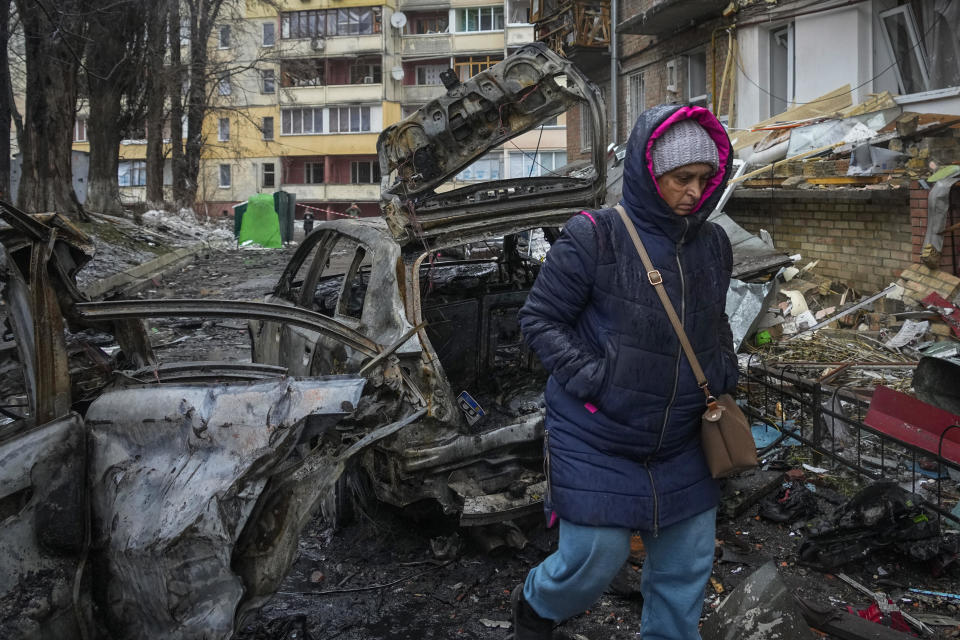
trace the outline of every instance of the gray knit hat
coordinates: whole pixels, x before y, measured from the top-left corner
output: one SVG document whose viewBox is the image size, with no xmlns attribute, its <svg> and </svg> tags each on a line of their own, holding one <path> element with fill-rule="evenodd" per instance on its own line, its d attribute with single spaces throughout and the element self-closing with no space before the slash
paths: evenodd
<svg viewBox="0 0 960 640">
<path fill-rule="evenodd" d="M 693 119 L 682 120 L 671 126 L 659 137 L 655 141 L 651 151 L 651 157 L 654 175 L 658 177 L 676 168 L 690 164 L 703 163 L 711 165 L 716 173 L 719 167 L 719 158 L 716 144 L 704 128 Z"/>
</svg>

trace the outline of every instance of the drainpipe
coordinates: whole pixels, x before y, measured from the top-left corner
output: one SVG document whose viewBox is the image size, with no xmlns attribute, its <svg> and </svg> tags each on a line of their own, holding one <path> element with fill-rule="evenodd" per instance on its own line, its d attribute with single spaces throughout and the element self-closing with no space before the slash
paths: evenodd
<svg viewBox="0 0 960 640">
<path fill-rule="evenodd" d="M 618 6 L 618 0 L 611 0 L 610 17 L 611 64 L 610 69 L 610 101 L 611 143 L 615 146 L 618 142 L 618 78 L 617 74 L 618 66 L 617 20 Z"/>
</svg>

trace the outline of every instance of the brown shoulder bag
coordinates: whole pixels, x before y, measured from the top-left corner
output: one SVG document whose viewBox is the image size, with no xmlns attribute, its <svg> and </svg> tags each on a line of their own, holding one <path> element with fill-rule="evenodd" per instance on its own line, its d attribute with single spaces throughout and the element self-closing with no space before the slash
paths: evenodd
<svg viewBox="0 0 960 640">
<path fill-rule="evenodd" d="M 658 295 L 686 354 L 699 386 L 705 394 L 706 408 L 702 418 L 701 434 L 702 446 L 713 478 L 723 478 L 756 467 L 758 463 L 755 444 L 748 420 L 729 393 L 716 398 L 711 395 L 706 378 L 663 284 L 661 273 L 654 268 L 636 229 L 622 206 L 618 204 L 615 208 L 623 221 L 646 270 L 648 279 Z"/>
</svg>

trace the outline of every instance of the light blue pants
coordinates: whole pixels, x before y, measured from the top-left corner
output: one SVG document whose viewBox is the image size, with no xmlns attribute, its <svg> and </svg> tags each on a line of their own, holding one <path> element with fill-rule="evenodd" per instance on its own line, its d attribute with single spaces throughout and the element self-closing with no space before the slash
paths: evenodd
<svg viewBox="0 0 960 640">
<path fill-rule="evenodd" d="M 644 600 L 641 623 L 642 640 L 700 640 L 698 626 L 704 598 L 704 589 L 712 570 L 714 554 L 716 509 L 714 508 L 663 529 L 654 537 L 651 532 L 640 532 L 647 554 L 642 570 L 641 590 Z M 560 519 L 558 549 L 528 573 L 524 587 L 524 598 L 540 616 L 558 622 L 583 612 L 597 601 L 621 568 L 629 554 L 631 530 L 622 528 L 582 526 Z"/>
</svg>

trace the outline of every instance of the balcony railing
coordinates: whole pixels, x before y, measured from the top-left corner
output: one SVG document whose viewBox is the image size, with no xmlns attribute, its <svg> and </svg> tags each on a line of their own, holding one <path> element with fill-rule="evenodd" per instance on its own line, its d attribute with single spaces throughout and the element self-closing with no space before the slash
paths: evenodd
<svg viewBox="0 0 960 640">
<path fill-rule="evenodd" d="M 595 48 L 606 48 L 610 42 L 610 9 L 609 2 L 580 0 L 562 3 L 558 0 L 534 0 L 532 18 L 535 24 L 536 39 L 547 44 L 550 48 L 562 55 L 569 55 L 571 49 L 578 47 Z"/>
<path fill-rule="evenodd" d="M 406 85 L 402 87 L 401 103 L 410 104 L 424 104 L 435 98 L 443 95 L 446 90 L 442 85 Z"/>
<path fill-rule="evenodd" d="M 344 36 L 292 39 L 277 39 L 277 55 L 281 58 L 303 58 L 325 56 L 333 56 L 356 55 L 360 53 L 375 53 L 383 50 L 384 42 L 383 34 L 378 33 L 368 35 Z"/>
<path fill-rule="evenodd" d="M 414 55 L 421 56 L 450 54 L 452 50 L 451 34 L 427 34 L 425 35 L 405 35 L 402 39 L 402 51 L 403 55 Z"/>
<path fill-rule="evenodd" d="M 291 105 L 298 104 L 316 106 L 327 104 L 337 104 L 362 101 L 377 102 L 383 100 L 383 84 L 353 84 L 351 85 L 308 86 L 298 87 L 284 87 L 279 89 L 280 105 Z"/>
</svg>

